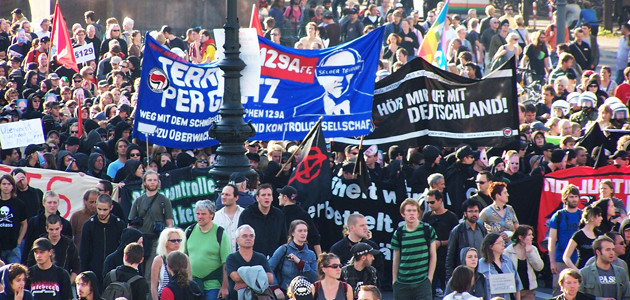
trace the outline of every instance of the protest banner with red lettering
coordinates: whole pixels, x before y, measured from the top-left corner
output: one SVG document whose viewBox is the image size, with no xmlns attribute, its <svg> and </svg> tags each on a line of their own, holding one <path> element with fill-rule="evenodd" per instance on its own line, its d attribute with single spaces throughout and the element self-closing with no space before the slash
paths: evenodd
<svg viewBox="0 0 630 300">
<path fill-rule="evenodd" d="M 590 202 L 599 199 L 599 185 L 602 180 L 608 179 L 612 181 L 614 185 L 614 197 L 622 200 L 626 205 L 627 211 L 628 198 L 630 195 L 630 167 L 618 167 L 611 165 L 596 169 L 589 167 L 576 167 L 564 170 L 558 171 L 545 175 L 542 192 L 540 198 L 537 229 L 539 245 L 545 237 L 549 220 L 556 210 L 562 208 L 561 195 L 563 188 L 570 184 L 576 185 L 580 191 L 580 201 L 579 208 L 581 209 Z"/>
<path fill-rule="evenodd" d="M 53 190 L 58 193 L 60 198 L 59 211 L 62 217 L 69 218 L 72 213 L 83 208 L 83 195 L 87 189 L 95 189 L 100 179 L 91 176 L 68 172 L 54 170 L 35 168 L 24 167 L 22 168 L 27 174 L 27 179 L 30 186 L 37 188 L 43 191 Z M 0 176 L 10 172 L 16 167 L 0 164 Z"/>
</svg>

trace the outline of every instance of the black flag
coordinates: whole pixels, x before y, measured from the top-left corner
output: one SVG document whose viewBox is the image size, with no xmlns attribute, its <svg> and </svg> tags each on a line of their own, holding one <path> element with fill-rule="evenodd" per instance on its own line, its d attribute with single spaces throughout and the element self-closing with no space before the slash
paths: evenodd
<svg viewBox="0 0 630 300">
<path fill-rule="evenodd" d="M 322 203 L 329 199 L 331 195 L 332 172 L 329 160 L 329 156 L 321 126 L 321 122 L 318 122 L 308 135 L 301 152 L 301 159 L 289 180 L 289 185 L 293 186 L 298 192 L 298 197 L 301 201 L 301 206 L 305 209 L 318 203 Z"/>
</svg>

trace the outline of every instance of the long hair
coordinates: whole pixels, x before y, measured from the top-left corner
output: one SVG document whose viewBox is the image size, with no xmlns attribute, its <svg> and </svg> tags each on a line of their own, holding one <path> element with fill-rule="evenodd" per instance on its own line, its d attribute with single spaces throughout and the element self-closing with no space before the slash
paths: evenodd
<svg viewBox="0 0 630 300">
<path fill-rule="evenodd" d="M 189 284 L 188 277 L 188 260 L 187 256 L 183 253 L 177 251 L 173 251 L 168 255 L 166 260 L 168 268 L 173 272 L 173 279 L 175 279 L 178 286 L 182 288 L 186 288 Z"/>
<path fill-rule="evenodd" d="M 488 235 L 482 240 L 481 251 L 481 255 L 484 259 L 485 257 L 486 262 L 490 263 L 495 260 L 494 254 L 492 250 L 492 246 L 501 236 L 497 233 L 488 233 Z"/>
<path fill-rule="evenodd" d="M 579 223 L 579 228 L 583 228 L 590 220 L 591 218 L 602 215 L 602 211 L 599 207 L 593 206 L 586 206 L 583 211 L 581 219 Z"/>
<path fill-rule="evenodd" d="M 292 233 L 294 233 L 297 228 L 298 225 L 305 225 L 307 228 L 308 230 L 308 226 L 306 222 L 302 220 L 298 219 L 291 221 L 288 233 L 288 239 L 287 244 L 288 244 L 293 241 L 293 238 Z"/>
<path fill-rule="evenodd" d="M 10 175 L 8 174 L 6 174 L 0 177 L 0 183 L 4 180 L 6 180 L 11 184 L 13 188 L 10 196 L 14 198 L 17 197 L 16 183 L 14 178 Z"/>
<path fill-rule="evenodd" d="M 324 278 L 325 276 L 324 271 L 323 273 L 323 268 L 328 266 L 330 261 L 333 259 L 339 259 L 337 255 L 333 253 L 328 253 L 324 252 L 319 255 L 317 263 L 317 270 L 318 276 L 320 280 Z"/>
<path fill-rule="evenodd" d="M 516 244 L 521 243 L 521 237 L 524 238 L 526 237 L 529 231 L 534 232 L 533 227 L 529 225 L 519 225 L 514 232 L 511 238 L 512 242 Z"/>
</svg>

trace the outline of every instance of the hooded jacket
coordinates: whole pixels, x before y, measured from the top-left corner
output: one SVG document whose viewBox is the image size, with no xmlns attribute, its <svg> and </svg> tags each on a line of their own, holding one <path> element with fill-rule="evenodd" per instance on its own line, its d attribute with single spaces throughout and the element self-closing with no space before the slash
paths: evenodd
<svg viewBox="0 0 630 300">
<path fill-rule="evenodd" d="M 0 273 L 2 277 L 2 285 L 4 286 L 4 290 L 0 294 L 0 300 L 12 300 L 15 298 L 14 291 L 12 290 L 9 278 L 9 273 L 8 271 L 12 264 L 8 264 L 0 268 Z M 22 300 L 34 300 L 33 296 L 30 291 L 25 289 L 24 294 Z"/>
<path fill-rule="evenodd" d="M 123 265 L 124 252 L 124 248 L 129 244 L 138 241 L 142 236 L 142 232 L 137 229 L 133 228 L 125 228 L 122 232 L 120 239 L 120 244 L 116 250 L 112 253 L 107 256 L 104 262 L 103 269 L 103 278 L 112 270 L 119 266 Z"/>
<path fill-rule="evenodd" d="M 433 164 L 437 158 L 441 153 L 439 149 L 435 146 L 429 145 L 424 148 L 423 153 L 425 159 L 425 163 L 421 165 L 416 169 L 413 172 L 412 178 L 410 180 L 411 182 L 412 192 L 416 192 L 420 193 L 430 186 L 428 186 L 427 178 L 432 174 L 437 173 L 444 174 L 445 172 L 444 168 L 438 163 L 433 166 Z"/>
<path fill-rule="evenodd" d="M 142 165 L 142 162 L 134 159 L 127 159 L 123 167 L 118 171 L 114 180 L 115 183 L 123 182 L 123 181 L 127 183 L 131 181 L 140 180 L 142 179 L 134 174 L 140 165 Z"/>
<path fill-rule="evenodd" d="M 88 170 L 87 174 L 94 177 L 111 181 L 111 179 L 107 174 L 107 167 L 106 169 L 107 161 L 106 156 L 98 152 L 94 152 L 89 156 L 88 161 Z M 98 157 L 102 157 L 103 161 L 103 167 L 100 171 L 96 171 L 94 167 L 94 165 Z"/>
<path fill-rule="evenodd" d="M 131 125 L 125 122 L 120 122 L 115 126 L 114 133 L 114 138 L 108 141 L 108 151 L 106 154 L 107 158 L 111 161 L 118 159 L 118 155 L 116 153 L 116 146 L 115 148 L 116 143 L 122 136 L 123 131 L 132 129 Z"/>
<path fill-rule="evenodd" d="M 475 268 L 474 273 L 474 283 L 468 292 L 474 296 L 483 298 L 483 300 L 489 300 L 490 298 L 487 293 L 487 289 L 486 285 L 488 284 L 486 279 L 484 275 L 480 273 Z M 466 254 L 471 247 L 465 247 L 460 250 L 460 257 L 461 265 L 465 265 L 465 258 Z M 449 278 L 444 294 L 447 295 L 449 294 L 454 291 L 450 288 L 451 278 Z"/>
<path fill-rule="evenodd" d="M 64 157 L 67 157 L 65 156 L 70 155 L 74 157 L 71 152 L 65 150 L 61 150 L 57 153 L 56 160 L 58 170 L 62 171 L 66 171 L 67 167 L 67 166 L 64 165 Z"/>
<path fill-rule="evenodd" d="M 97 274 L 102 274 L 103 265 L 106 257 L 117 249 L 119 245 L 122 232 L 126 225 L 120 218 L 111 214 L 107 223 L 103 223 L 99 221 L 97 215 L 92 215 L 85 223 L 82 231 L 80 247 L 81 269 L 83 271 L 89 270 L 93 271 Z"/>
</svg>

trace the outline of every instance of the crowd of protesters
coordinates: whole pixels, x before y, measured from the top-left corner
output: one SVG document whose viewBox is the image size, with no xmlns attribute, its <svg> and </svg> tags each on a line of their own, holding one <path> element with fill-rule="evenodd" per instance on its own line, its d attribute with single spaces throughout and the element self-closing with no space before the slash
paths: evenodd
<svg viewBox="0 0 630 300">
<path fill-rule="evenodd" d="M 215 199 L 198 201 L 194 208 L 197 222 L 184 231 L 174 226 L 170 201 L 159 193 L 160 173 L 183 167 L 204 168 L 214 165 L 213 148 L 179 149 L 144 143 L 131 138 L 141 67 L 144 34 L 134 28 L 133 18 L 100 20 L 92 10 L 85 13 L 85 24 L 72 24 L 71 33 L 74 47 L 93 43 L 97 59 L 81 64 L 78 73 L 49 59 L 51 18 L 42 20 L 34 27 L 18 8 L 9 20 L 0 18 L 0 123 L 41 118 L 47 143 L 1 151 L 2 164 L 17 167 L 0 178 L 0 258 L 3 262 L 1 299 L 108 298 L 118 292 L 130 299 L 235 299 L 244 293 L 269 293 L 280 299 L 381 299 L 379 288 L 386 288 L 383 254 L 372 240 L 365 215 L 352 214 L 345 221 L 345 237 L 328 249 L 322 249 L 321 236 L 310 216 L 299 205 L 300 195 L 287 183 L 299 159 L 299 141 L 254 141 L 244 144 L 254 173 L 233 175 Z M 519 139 L 503 149 L 426 146 L 406 149 L 396 146 L 385 149 L 348 146 L 331 154 L 330 161 L 334 176 L 355 181 L 354 165 L 363 154 L 370 180 L 399 183 L 422 196 L 418 199 L 397 199 L 404 222 L 391 237 L 394 299 L 465 299 L 469 297 L 534 299 L 539 280 L 553 287 L 558 299 L 588 299 L 592 296 L 617 299 L 630 297 L 628 275 L 630 224 L 624 202 L 615 197 L 612 181 L 601 181 L 599 199 L 578 210 L 579 189 L 567 185 L 561 194 L 564 207 L 551 217 L 546 256 L 538 251 L 532 226 L 518 222 L 519 212 L 510 206 L 507 184 L 578 166 L 629 165 L 630 135 L 619 136 L 615 149 L 575 146 L 592 127 L 610 136 L 608 129 L 627 129 L 630 70 L 628 63 L 630 25 L 623 23 L 615 66 L 599 66 L 598 19 L 589 1 L 582 2 L 578 18 L 566 28 L 566 43 L 557 43 L 555 22 L 544 30 L 530 32 L 514 6 L 488 7 L 480 20 L 473 9 L 465 16 L 447 15 L 444 36 L 448 46 L 444 51 L 449 71 L 477 80 L 516 55 L 523 85 L 541 95 L 539 99 L 523 92 L 519 106 Z M 416 57 L 423 39 L 445 3 L 427 1 L 422 17 L 410 1 L 381 0 L 379 4 L 336 0 L 275 2 L 258 4 L 267 39 L 300 49 L 322 49 L 353 40 L 378 27 L 386 27 L 377 81 Z M 83 208 L 66 220 L 59 215 L 59 194 L 30 187 L 23 167 L 75 172 L 99 178 L 99 184 L 83 194 Z M 149 35 L 195 65 L 213 61 L 216 48 L 210 29 L 190 28 L 182 39 L 167 25 Z M 146 192 L 125 209 L 113 198 L 113 183 L 126 184 L 140 181 Z M 489 279 L 498 274 L 513 274 L 514 291 L 492 292 Z M 266 282 L 271 288 L 252 291 L 251 281 Z M 463 189 L 475 185 L 477 192 L 469 199 Z M 128 290 L 115 282 L 128 282 Z"/>
</svg>

